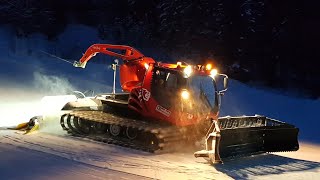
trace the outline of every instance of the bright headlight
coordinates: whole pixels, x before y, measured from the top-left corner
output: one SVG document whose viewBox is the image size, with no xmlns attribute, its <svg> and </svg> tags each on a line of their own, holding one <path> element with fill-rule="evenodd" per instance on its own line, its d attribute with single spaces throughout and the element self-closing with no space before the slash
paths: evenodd
<svg viewBox="0 0 320 180">
<path fill-rule="evenodd" d="M 212 69 L 212 65 L 211 64 L 207 64 L 206 66 L 206 70 L 211 70 Z"/>
<path fill-rule="evenodd" d="M 144 65 L 144 66 L 148 71 L 149 66 L 146 62 Z"/>
<path fill-rule="evenodd" d="M 189 99 L 190 95 L 188 91 L 187 90 L 183 90 L 181 93 L 181 95 L 182 99 L 187 100 Z"/>
<path fill-rule="evenodd" d="M 185 75 L 188 77 L 190 77 L 190 76 L 192 72 L 192 67 L 191 66 L 187 66 L 184 70 Z"/>
<path fill-rule="evenodd" d="M 213 79 L 218 73 L 217 69 L 213 69 L 210 71 L 210 75 Z"/>
</svg>

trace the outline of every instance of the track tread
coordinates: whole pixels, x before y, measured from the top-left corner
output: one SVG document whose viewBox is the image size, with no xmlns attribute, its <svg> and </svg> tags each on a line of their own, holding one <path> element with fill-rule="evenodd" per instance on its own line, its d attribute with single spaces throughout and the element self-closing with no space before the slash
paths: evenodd
<svg viewBox="0 0 320 180">
<path fill-rule="evenodd" d="M 144 121 L 117 116 L 113 114 L 105 113 L 101 111 L 74 111 L 69 113 L 68 113 L 61 116 L 60 123 L 63 129 L 74 136 L 91 139 L 109 144 L 113 144 L 134 149 L 141 150 L 149 152 L 157 152 L 161 151 L 167 147 L 167 146 L 171 146 L 176 142 L 183 140 L 183 136 L 179 129 L 179 128 L 168 125 L 156 124 Z M 154 140 L 158 142 L 157 144 L 145 145 L 141 142 L 135 143 L 136 142 L 131 142 L 123 137 L 115 139 L 115 137 L 103 135 L 94 135 L 83 133 L 75 123 L 70 122 L 78 119 L 85 120 L 92 122 L 96 122 L 105 124 L 110 125 L 117 125 L 123 128 L 129 128 L 136 129 L 147 134 L 151 137 L 152 135 L 155 139 Z"/>
</svg>

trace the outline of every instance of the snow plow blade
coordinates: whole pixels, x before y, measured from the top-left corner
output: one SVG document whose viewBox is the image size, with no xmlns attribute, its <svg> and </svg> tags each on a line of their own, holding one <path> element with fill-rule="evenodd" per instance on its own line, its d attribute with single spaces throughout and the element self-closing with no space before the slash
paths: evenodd
<svg viewBox="0 0 320 180">
<path fill-rule="evenodd" d="M 195 157 L 205 157 L 211 164 L 221 163 L 223 159 L 226 159 L 268 152 L 295 151 L 299 150 L 298 137 L 299 129 L 292 125 L 263 116 L 254 116 L 226 117 L 219 118 L 218 122 L 214 122 L 210 129 L 210 131 L 206 137 L 206 150 L 198 151 L 194 153 Z"/>
</svg>

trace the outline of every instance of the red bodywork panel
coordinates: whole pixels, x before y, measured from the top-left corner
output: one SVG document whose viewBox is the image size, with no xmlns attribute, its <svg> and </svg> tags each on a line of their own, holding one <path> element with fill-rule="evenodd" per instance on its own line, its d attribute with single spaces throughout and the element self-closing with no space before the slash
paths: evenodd
<svg viewBox="0 0 320 180">
<path fill-rule="evenodd" d="M 191 114 L 182 112 L 179 108 L 179 106 L 174 106 L 169 109 L 167 109 L 159 104 L 151 94 L 151 84 L 153 76 L 152 73 L 155 64 L 151 64 L 145 76 L 144 81 L 141 87 L 139 87 L 132 89 L 129 100 L 129 108 L 133 109 L 144 116 L 149 118 L 163 120 L 175 125 L 180 126 L 185 126 L 199 123 L 201 120 L 208 118 L 218 119 L 218 113 L 216 114 L 211 113 L 204 117 L 200 117 L 196 114 Z M 167 97 L 161 97 L 164 98 L 169 98 Z M 165 65 L 161 67 L 166 67 Z"/>
<path fill-rule="evenodd" d="M 125 92 L 131 92 L 132 89 L 141 85 L 144 80 L 145 75 L 147 70 L 146 66 L 148 66 L 148 67 L 155 62 L 152 58 L 144 57 L 138 60 L 130 61 L 121 65 L 120 66 L 120 81 L 122 89 Z"/>
<path fill-rule="evenodd" d="M 146 70 L 145 66 L 151 63 L 156 63 L 152 58 L 146 57 L 141 53 L 137 50 L 129 46 L 120 45 L 102 44 L 94 44 L 89 47 L 85 53 L 79 61 L 80 64 L 84 66 L 90 59 L 98 53 L 103 53 L 115 57 L 120 58 L 124 60 L 124 64 L 120 66 L 120 81 L 122 89 L 126 92 L 130 92 L 135 87 L 139 86 L 143 81 Z M 124 51 L 122 52 L 114 52 L 116 51 Z"/>
<path fill-rule="evenodd" d="M 200 123 L 198 122 L 204 119 L 209 118 L 217 119 L 218 114 L 209 114 L 205 117 L 199 117 L 195 114 L 184 113 L 176 106 L 167 109 L 160 105 L 151 94 L 151 86 L 153 75 L 153 70 L 156 63 L 153 59 L 145 56 L 137 50 L 129 46 L 105 44 L 94 44 L 88 48 L 84 55 L 79 61 L 80 66 L 84 67 L 89 60 L 98 53 L 102 53 L 122 59 L 123 63 L 120 67 L 120 82 L 123 91 L 131 93 L 128 102 L 129 108 L 148 118 L 157 119 L 161 121 L 165 121 L 178 126 L 185 126 Z M 186 66 L 174 64 L 158 63 L 156 64 L 164 68 L 180 71 Z M 119 51 L 124 51 L 121 53 L 117 52 Z M 168 98 L 167 96 L 162 98 Z M 203 72 L 201 73 L 208 74 Z"/>
</svg>

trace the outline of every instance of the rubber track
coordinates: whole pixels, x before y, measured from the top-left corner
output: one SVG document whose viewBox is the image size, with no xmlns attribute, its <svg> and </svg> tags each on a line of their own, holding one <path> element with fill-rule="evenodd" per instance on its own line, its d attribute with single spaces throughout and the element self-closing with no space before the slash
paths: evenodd
<svg viewBox="0 0 320 180">
<path fill-rule="evenodd" d="M 111 114 L 105 113 L 101 111 L 75 111 L 70 113 L 62 115 L 61 118 L 60 123 L 63 129 L 69 133 L 75 136 L 92 139 L 98 141 L 105 142 L 103 143 L 113 144 L 134 149 L 150 152 L 156 152 L 160 151 L 162 152 L 171 151 L 174 145 L 178 144 L 181 140 L 185 139 L 185 137 L 179 128 L 173 126 L 167 125 L 153 124 L 145 121 L 141 121 L 122 117 Z M 81 132 L 77 123 L 76 119 L 79 119 L 91 122 L 96 122 L 105 124 L 110 125 L 117 125 L 122 127 L 120 128 L 132 128 L 144 133 L 145 136 L 157 138 L 154 140 L 155 144 L 146 144 L 143 142 L 131 141 L 130 139 L 123 137 L 115 137 L 106 134 L 102 135 Z"/>
</svg>

